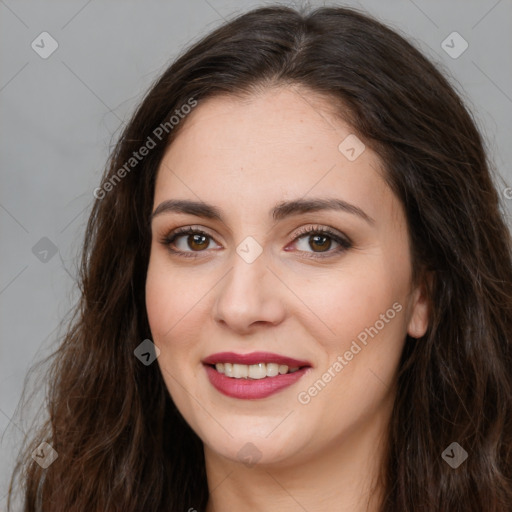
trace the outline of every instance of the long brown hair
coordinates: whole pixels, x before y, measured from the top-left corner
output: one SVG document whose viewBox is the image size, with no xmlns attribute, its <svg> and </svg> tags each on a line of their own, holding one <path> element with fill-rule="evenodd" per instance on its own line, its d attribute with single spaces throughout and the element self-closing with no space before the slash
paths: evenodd
<svg viewBox="0 0 512 512">
<path fill-rule="evenodd" d="M 480 133 L 458 94 L 433 64 L 401 36 L 366 15 L 348 8 L 320 8 L 308 13 L 278 6 L 255 9 L 226 23 L 189 48 L 157 80 L 123 132 L 111 156 L 86 229 L 79 278 L 81 300 L 54 356 L 49 376 L 48 421 L 26 447 L 15 472 L 23 483 L 24 511 L 179 511 L 205 508 L 208 494 L 201 441 L 181 417 L 168 393 L 157 364 L 145 366 L 134 355 L 134 348 L 151 335 L 145 309 L 145 279 L 151 240 L 149 223 L 156 173 L 166 148 L 186 122 L 186 116 L 174 124 L 168 120 L 186 105 L 219 94 L 248 95 L 273 85 L 296 85 L 324 96 L 383 161 L 386 181 L 405 208 L 417 279 L 425 269 L 434 274 L 428 291 L 432 308 L 428 332 L 420 339 L 407 339 L 399 370 L 398 387 L 390 428 L 388 457 L 382 471 L 385 489 L 381 512 L 412 511 L 502 512 L 512 508 L 512 245 Z M 52 465 L 43 470 L 29 455 L 43 439 L 59 453 Z M 468 459 L 455 470 L 440 455 L 454 441 L 467 451 Z M 126 166 L 135 153 L 150 139 L 155 143 L 146 156 Z"/>
</svg>

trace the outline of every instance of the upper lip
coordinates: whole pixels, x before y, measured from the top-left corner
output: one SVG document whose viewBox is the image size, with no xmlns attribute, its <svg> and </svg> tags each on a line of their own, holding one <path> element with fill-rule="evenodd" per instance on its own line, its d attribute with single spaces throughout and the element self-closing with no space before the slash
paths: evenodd
<svg viewBox="0 0 512 512">
<path fill-rule="evenodd" d="M 232 352 L 223 352 L 213 354 L 202 360 L 203 364 L 212 365 L 219 363 L 228 363 L 250 365 L 261 363 L 274 363 L 282 365 L 286 365 L 293 368 L 298 367 L 312 366 L 309 362 L 292 358 L 277 354 L 266 352 L 254 352 L 246 354 L 240 354 Z"/>
</svg>

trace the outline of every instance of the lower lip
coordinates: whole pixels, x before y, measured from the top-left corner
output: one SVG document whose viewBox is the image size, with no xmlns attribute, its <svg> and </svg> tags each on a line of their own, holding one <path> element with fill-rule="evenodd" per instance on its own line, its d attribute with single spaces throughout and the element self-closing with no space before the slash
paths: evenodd
<svg viewBox="0 0 512 512">
<path fill-rule="evenodd" d="M 240 399 L 258 399 L 265 398 L 278 392 L 290 386 L 299 380 L 307 371 L 310 367 L 305 367 L 295 372 L 261 379 L 247 379 L 243 378 L 239 379 L 228 377 L 208 365 L 204 365 L 211 384 L 220 392 L 227 396 Z"/>
</svg>

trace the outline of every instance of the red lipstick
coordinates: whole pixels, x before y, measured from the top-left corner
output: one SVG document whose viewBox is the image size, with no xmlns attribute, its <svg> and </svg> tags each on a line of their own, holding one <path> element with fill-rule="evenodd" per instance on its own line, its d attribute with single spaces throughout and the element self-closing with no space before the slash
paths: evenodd
<svg viewBox="0 0 512 512">
<path fill-rule="evenodd" d="M 291 368 L 296 367 L 311 366 L 310 362 L 295 359 L 277 354 L 266 352 L 254 352 L 247 354 L 239 354 L 231 352 L 221 352 L 209 356 L 202 361 L 205 364 L 214 365 L 218 363 L 228 363 L 249 365 L 261 363 L 274 363 L 282 365 L 286 365 Z"/>
<path fill-rule="evenodd" d="M 227 396 L 242 399 L 261 399 L 274 394 L 290 386 L 299 380 L 312 366 L 309 362 L 267 352 L 254 352 L 247 354 L 239 354 L 231 352 L 223 352 L 210 355 L 202 361 L 211 384 L 220 392 Z M 261 363 L 273 363 L 280 366 L 285 365 L 289 368 L 299 368 L 292 373 L 279 374 L 274 376 L 269 376 L 259 379 L 230 377 L 216 370 L 214 365 L 227 363 L 251 366 Z"/>
</svg>

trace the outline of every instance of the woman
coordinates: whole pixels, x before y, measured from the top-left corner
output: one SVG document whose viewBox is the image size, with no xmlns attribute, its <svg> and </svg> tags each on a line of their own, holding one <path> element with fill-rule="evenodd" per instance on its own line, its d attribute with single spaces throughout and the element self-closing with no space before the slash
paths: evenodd
<svg viewBox="0 0 512 512">
<path fill-rule="evenodd" d="M 22 457 L 25 510 L 216 511 L 246 510 L 399 511 L 500 511 L 512 509 L 512 279 L 511 238 L 501 213 L 480 135 L 463 103 L 439 72 L 403 38 L 371 18 L 346 8 L 322 8 L 305 15 L 284 7 L 256 9 L 220 27 L 180 56 L 154 85 L 123 132 L 99 187 L 86 232 L 81 271 L 82 301 L 54 360 L 49 401 L 49 420 Z M 37 464 L 34 448 L 49 464 Z"/>
</svg>

